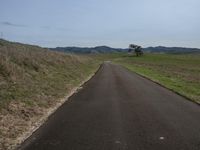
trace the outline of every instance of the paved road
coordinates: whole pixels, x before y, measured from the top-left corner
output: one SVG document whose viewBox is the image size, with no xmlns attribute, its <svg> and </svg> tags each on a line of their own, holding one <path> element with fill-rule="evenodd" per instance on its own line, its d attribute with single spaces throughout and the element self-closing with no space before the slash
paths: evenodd
<svg viewBox="0 0 200 150">
<path fill-rule="evenodd" d="M 22 144 L 21 149 L 32 150 L 200 150 L 200 107 L 197 105 L 164 88 L 125 69 L 119 66 L 108 63 L 104 63 L 98 72 L 90 81 L 86 83 L 80 91 L 72 96 L 66 103 L 57 110 L 41 128 L 26 141 Z"/>
</svg>

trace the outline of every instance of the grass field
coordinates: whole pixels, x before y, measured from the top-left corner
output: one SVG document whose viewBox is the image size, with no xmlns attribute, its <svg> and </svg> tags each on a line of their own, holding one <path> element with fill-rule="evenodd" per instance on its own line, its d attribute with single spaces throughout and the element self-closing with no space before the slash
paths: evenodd
<svg viewBox="0 0 200 150">
<path fill-rule="evenodd" d="M 137 57 L 125 54 L 120 57 L 116 59 L 115 58 L 115 62 L 124 66 L 130 70 L 137 73 L 149 78 L 152 80 L 157 82 L 176 92 L 189 98 L 194 101 L 200 103 L 200 55 L 184 54 L 177 55 L 173 54 L 146 54 L 142 57 Z"/>
</svg>

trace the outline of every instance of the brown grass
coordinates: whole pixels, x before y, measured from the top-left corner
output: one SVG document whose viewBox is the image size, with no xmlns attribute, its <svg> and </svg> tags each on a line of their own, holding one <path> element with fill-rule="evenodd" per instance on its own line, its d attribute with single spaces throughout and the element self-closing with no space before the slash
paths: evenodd
<svg viewBox="0 0 200 150">
<path fill-rule="evenodd" d="M 27 45 L 0 40 L 0 142 L 0 149 L 12 149 L 14 145 L 20 141 L 16 141 L 16 139 L 25 134 L 24 133 L 37 124 L 37 121 L 41 119 L 51 108 L 60 103 L 60 100 L 65 96 L 69 94 L 71 90 L 78 86 L 80 83 L 97 70 L 100 62 L 89 56 L 77 55 L 73 55 L 55 52 L 37 46 Z"/>
</svg>

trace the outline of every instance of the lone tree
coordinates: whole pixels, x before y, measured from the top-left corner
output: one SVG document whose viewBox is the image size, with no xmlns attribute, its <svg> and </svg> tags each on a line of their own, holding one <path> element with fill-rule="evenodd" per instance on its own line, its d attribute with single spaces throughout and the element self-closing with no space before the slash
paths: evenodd
<svg viewBox="0 0 200 150">
<path fill-rule="evenodd" d="M 140 56 L 143 55 L 142 47 L 134 44 L 130 44 L 129 47 L 129 51 L 127 52 L 132 52 L 133 50 L 136 54 L 136 56 Z"/>
</svg>

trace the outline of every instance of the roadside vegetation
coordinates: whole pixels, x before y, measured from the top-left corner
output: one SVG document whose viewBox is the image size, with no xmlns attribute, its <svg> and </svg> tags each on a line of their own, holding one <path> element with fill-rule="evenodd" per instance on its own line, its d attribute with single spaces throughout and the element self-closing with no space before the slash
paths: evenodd
<svg viewBox="0 0 200 150">
<path fill-rule="evenodd" d="M 124 66 L 130 70 L 146 77 L 161 84 L 170 89 L 184 96 L 185 96 L 194 101 L 200 103 L 200 55 L 198 54 L 164 54 L 150 54 L 146 53 L 143 57 L 137 57 L 125 54 L 115 60 L 115 62 Z"/>
<path fill-rule="evenodd" d="M 132 56 L 125 53 L 93 54 L 76 55 L 59 52 L 51 51 L 47 49 L 36 46 L 10 42 L 0 39 L 0 149 L 12 149 L 26 137 L 30 134 L 30 129 L 32 130 L 38 126 L 57 108 L 66 100 L 65 96 L 69 95 L 72 91 L 95 72 L 103 61 L 108 60 L 121 65 L 132 71 L 142 75 L 165 86 L 170 89 L 195 101 L 200 103 L 200 54 L 181 54 L 177 55 L 173 54 L 146 54 L 141 57 Z"/>
<path fill-rule="evenodd" d="M 91 75 L 98 69 L 101 62 L 88 55 L 75 55 L 50 51 L 47 49 L 41 48 L 37 46 L 28 45 L 0 40 L 0 142 L 0 149 L 8 149 L 12 148 L 12 145 L 17 143 L 16 138 L 20 136 L 37 122 L 41 117 L 47 113 L 48 110 L 54 106 L 61 101 L 59 100 L 68 94 L 83 81 Z"/>
</svg>

